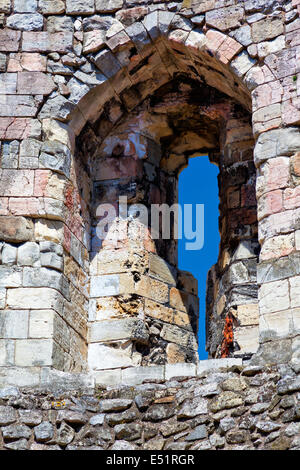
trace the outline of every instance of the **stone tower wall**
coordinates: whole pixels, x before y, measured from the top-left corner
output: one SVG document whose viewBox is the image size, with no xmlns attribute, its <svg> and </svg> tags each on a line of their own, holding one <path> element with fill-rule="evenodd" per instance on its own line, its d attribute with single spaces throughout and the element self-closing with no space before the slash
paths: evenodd
<svg viewBox="0 0 300 470">
<path fill-rule="evenodd" d="M 210 272 L 207 296 L 207 346 L 212 357 L 248 355 L 259 349 L 253 360 L 264 363 L 299 362 L 300 297 L 299 106 L 299 1 L 222 0 L 171 2 L 120 0 L 0 0 L 0 136 L 1 140 L 0 211 L 1 262 L 0 269 L 0 364 L 1 383 L 36 384 L 46 367 L 70 373 L 94 371 L 100 384 L 108 364 L 116 372 L 134 366 L 175 362 L 197 362 L 197 292 L 192 276 L 177 271 L 176 241 L 152 243 L 147 224 L 138 228 L 131 217 L 118 217 L 117 222 L 126 232 L 125 240 L 97 245 L 94 235 L 97 200 L 114 203 L 119 194 L 136 203 L 177 202 L 177 176 L 191 157 L 206 154 L 220 167 L 220 230 L 222 238 L 218 263 Z M 235 342 L 228 344 L 225 327 L 231 320 Z"/>
</svg>

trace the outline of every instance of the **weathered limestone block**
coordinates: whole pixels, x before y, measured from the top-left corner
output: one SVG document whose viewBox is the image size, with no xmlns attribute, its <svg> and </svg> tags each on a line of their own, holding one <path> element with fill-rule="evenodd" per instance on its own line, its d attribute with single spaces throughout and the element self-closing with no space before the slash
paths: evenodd
<svg viewBox="0 0 300 470">
<path fill-rule="evenodd" d="M 284 26 L 281 18 L 268 18 L 260 21 L 256 22 L 252 25 L 252 38 L 255 43 L 259 43 L 268 39 L 271 39 L 278 36 L 282 34 L 284 30 Z"/>
<path fill-rule="evenodd" d="M 224 31 L 231 28 L 235 28 L 241 25 L 241 21 L 244 15 L 244 11 L 242 7 L 236 6 L 231 6 L 226 8 L 220 8 L 210 11 L 206 13 L 206 23 L 207 25 Z"/>
<path fill-rule="evenodd" d="M 34 228 L 32 221 L 23 217 L 6 217 L 0 216 L 0 239 L 9 242 L 20 242 L 27 241 L 33 238 L 33 234 Z"/>
<path fill-rule="evenodd" d="M 39 10 L 44 14 L 60 14 L 64 13 L 65 9 L 65 2 L 62 0 L 39 0 Z"/>
<path fill-rule="evenodd" d="M 16 340 L 16 366 L 24 367 L 25 366 L 46 366 L 52 364 L 52 355 L 53 341 L 45 339 L 44 340 L 28 339 L 22 340 Z"/>
<path fill-rule="evenodd" d="M 120 319 L 113 321 L 104 321 L 91 324 L 89 336 L 91 343 L 98 342 L 108 342 L 118 340 L 130 339 L 135 340 L 142 342 L 147 341 L 148 337 L 148 333 L 144 324 L 143 321 L 135 318 L 127 318 L 125 319 Z"/>
<path fill-rule="evenodd" d="M 24 117 L 34 117 L 37 112 L 40 100 L 33 99 L 35 98 L 31 96 L 17 95 L 0 95 L 0 116 L 6 116 L 11 117 L 9 116 Z"/>
<path fill-rule="evenodd" d="M 0 78 L 0 91 L 1 95 L 10 94 L 15 94 L 16 92 L 17 78 L 17 74 L 13 73 L 3 73 Z"/>
<path fill-rule="evenodd" d="M 7 296 L 7 304 L 9 308 L 18 309 L 30 308 L 31 309 L 50 309 L 52 308 L 59 312 L 62 312 L 62 297 L 60 293 L 53 289 L 49 288 L 19 288 L 15 289 L 9 289 Z"/>
</svg>

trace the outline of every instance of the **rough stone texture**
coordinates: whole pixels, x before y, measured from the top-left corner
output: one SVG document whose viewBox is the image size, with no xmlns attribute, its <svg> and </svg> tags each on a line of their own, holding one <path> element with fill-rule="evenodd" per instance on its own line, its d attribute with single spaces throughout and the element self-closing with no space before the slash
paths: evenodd
<svg viewBox="0 0 300 470">
<path fill-rule="evenodd" d="M 0 247 L 1 255 L 0 302 L 1 314 L 0 363 L 5 369 L 5 380 L 35 385 L 45 365 L 64 372 L 93 372 L 96 379 L 118 382 L 123 375 L 134 384 L 145 373 L 138 366 L 153 364 L 152 375 L 160 381 L 164 365 L 186 362 L 189 374 L 197 362 L 198 293 L 192 276 L 177 269 L 177 240 L 161 238 L 150 232 L 149 221 L 140 224 L 134 219 L 135 207 L 127 218 L 112 217 L 109 234 L 118 233 L 119 237 L 99 236 L 97 207 L 104 202 L 116 205 L 120 195 L 137 204 L 176 203 L 178 176 L 191 157 L 206 153 L 219 168 L 220 221 L 221 245 L 217 264 L 209 271 L 207 291 L 207 348 L 212 358 L 252 357 L 255 364 L 296 363 L 299 356 L 299 238 L 300 226 L 299 101 L 299 2 L 252 1 L 242 2 L 208 0 L 185 2 L 74 0 L 0 0 L 0 127 L 1 151 L 0 190 Z M 260 432 L 275 437 L 268 440 L 258 436 L 254 442 L 267 448 L 288 448 L 291 436 L 275 436 L 278 431 L 261 421 Z M 6 448 L 26 448 L 28 431 L 26 422 L 8 430 Z M 241 401 L 235 390 L 226 390 L 211 404 L 217 408 Z M 74 429 L 66 422 L 59 427 L 59 445 L 66 448 L 74 439 Z M 231 429 L 225 445 L 247 445 L 247 431 Z M 210 439 L 209 428 L 202 442 L 194 442 L 197 450 L 223 445 L 222 435 Z M 117 428 L 120 439 L 115 448 L 134 448 L 137 444 L 127 443 L 127 429 Z M 204 435 L 203 422 L 192 427 Z M 133 426 L 132 431 L 138 440 L 141 428 Z M 150 414 L 160 417 L 156 403 Z M 148 446 L 162 446 L 160 438 Z M 181 413 L 194 412 L 190 404 Z M 198 409 L 206 409 L 202 401 Z"/>
<path fill-rule="evenodd" d="M 0 388 L 1 404 L 0 411 L 1 449 L 28 450 L 193 450 L 299 450 L 299 415 L 298 396 L 300 388 L 300 378 L 291 367 L 254 367 L 248 364 L 225 369 L 221 367 L 203 371 L 199 377 L 174 377 L 167 381 L 148 380 L 137 386 L 123 384 L 107 387 L 97 387 L 84 392 L 60 391 L 57 382 L 52 393 L 30 388 Z"/>
</svg>

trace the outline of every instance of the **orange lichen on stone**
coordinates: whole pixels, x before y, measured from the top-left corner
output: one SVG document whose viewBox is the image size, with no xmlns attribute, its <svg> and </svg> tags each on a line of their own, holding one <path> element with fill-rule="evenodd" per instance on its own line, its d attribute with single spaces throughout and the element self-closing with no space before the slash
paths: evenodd
<svg viewBox="0 0 300 470">
<path fill-rule="evenodd" d="M 234 338 L 233 331 L 233 318 L 231 314 L 229 313 L 226 317 L 225 321 L 225 325 L 223 331 L 223 340 L 221 350 L 221 358 L 226 358 L 228 357 L 230 353 L 230 349 L 232 348 L 233 344 L 233 336 Z"/>
</svg>

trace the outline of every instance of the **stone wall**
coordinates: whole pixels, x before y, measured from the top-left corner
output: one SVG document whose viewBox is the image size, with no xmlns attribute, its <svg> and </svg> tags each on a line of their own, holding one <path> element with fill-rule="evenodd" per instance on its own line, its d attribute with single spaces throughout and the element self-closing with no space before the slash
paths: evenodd
<svg viewBox="0 0 300 470">
<path fill-rule="evenodd" d="M 299 405 L 300 381 L 299 371 L 286 366 L 260 367 L 241 365 L 228 362 L 227 367 L 214 368 L 211 360 L 199 366 L 198 373 L 184 373 L 184 367 L 178 367 L 165 379 L 149 379 L 138 385 L 128 384 L 69 392 L 65 384 L 56 381 L 48 390 L 10 387 L 0 389 L 0 448 L 15 450 L 126 450 L 130 451 L 145 450 L 299 450 L 300 446 L 300 409 Z M 180 370 L 185 376 L 175 376 Z"/>
<path fill-rule="evenodd" d="M 113 367 L 117 370 L 142 364 L 196 361 L 197 293 L 191 277 L 177 272 L 176 240 L 153 242 L 146 228 L 143 235 L 135 225 L 123 246 L 94 245 L 95 204 L 102 193 L 109 202 L 115 201 L 118 187 L 135 202 L 168 202 L 167 193 L 176 201 L 178 174 L 192 156 L 207 154 L 220 166 L 221 229 L 222 239 L 218 264 L 210 273 L 207 315 L 208 348 L 212 356 L 249 355 L 256 351 L 259 336 L 260 348 L 253 362 L 272 364 L 297 362 L 299 357 L 300 298 L 299 137 L 299 0 L 279 1 L 194 0 L 181 2 L 138 0 L 87 0 L 0 0 L 0 137 L 1 141 L 0 210 L 1 263 L 0 270 L 0 374 L 8 381 L 31 377 L 33 384 L 45 366 L 67 372 L 86 372 L 95 368 L 99 382 L 108 357 L 115 357 Z M 132 223 L 130 216 L 122 221 L 118 215 L 117 222 L 127 227 Z M 183 120 L 177 116 L 181 105 Z"/>
</svg>

